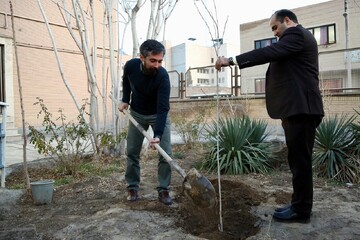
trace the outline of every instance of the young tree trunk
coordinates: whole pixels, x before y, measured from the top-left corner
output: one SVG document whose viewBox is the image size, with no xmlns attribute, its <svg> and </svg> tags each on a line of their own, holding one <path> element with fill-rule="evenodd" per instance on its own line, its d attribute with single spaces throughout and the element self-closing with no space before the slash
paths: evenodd
<svg viewBox="0 0 360 240">
<path fill-rule="evenodd" d="M 71 89 L 67 83 L 62 67 L 62 64 L 58 54 L 56 43 L 51 30 L 46 14 L 42 6 L 41 0 L 38 0 L 38 4 L 43 17 L 53 46 L 54 52 L 57 62 L 60 74 L 64 83 L 64 84 L 72 98 L 80 114 L 81 111 L 81 108 L 76 99 Z M 91 140 L 94 151 L 96 148 L 96 139 L 93 134 L 93 136 Z M 83 117 L 85 119 L 86 119 L 84 115 Z"/>
<path fill-rule="evenodd" d="M 15 30 L 14 18 L 12 2 L 10 1 L 9 0 L 11 16 L 12 29 L 13 37 L 13 41 L 15 53 L 16 67 L 18 79 L 19 90 L 20 102 L 22 119 L 23 137 L 23 159 L 24 173 L 25 177 L 26 189 L 30 189 L 30 181 L 27 164 L 27 154 L 26 150 L 27 144 L 26 130 L 25 119 L 25 114 L 23 102 L 22 89 L 21 79 L 20 74 L 20 70 L 18 57 L 17 46 Z"/>
</svg>

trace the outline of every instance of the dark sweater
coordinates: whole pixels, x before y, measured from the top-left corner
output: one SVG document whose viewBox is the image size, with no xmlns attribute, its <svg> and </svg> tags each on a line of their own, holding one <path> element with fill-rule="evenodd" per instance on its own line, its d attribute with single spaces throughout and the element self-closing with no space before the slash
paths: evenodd
<svg viewBox="0 0 360 240">
<path fill-rule="evenodd" d="M 141 59 L 135 58 L 126 62 L 123 74 L 123 95 L 122 102 L 130 104 L 132 110 L 143 115 L 157 115 L 155 124 L 154 135 L 162 136 L 166 121 L 167 115 L 170 109 L 169 99 L 170 97 L 170 83 L 169 76 L 165 68 L 160 67 L 156 75 L 154 76 L 150 76 L 144 75 L 141 69 Z"/>
</svg>

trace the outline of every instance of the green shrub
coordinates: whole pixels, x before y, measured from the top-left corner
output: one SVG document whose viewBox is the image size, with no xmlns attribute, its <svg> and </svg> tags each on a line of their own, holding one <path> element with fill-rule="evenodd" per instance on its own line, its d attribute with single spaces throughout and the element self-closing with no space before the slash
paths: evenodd
<svg viewBox="0 0 360 240">
<path fill-rule="evenodd" d="M 174 127 L 177 132 L 186 146 L 190 148 L 194 147 L 199 140 L 201 139 L 202 135 L 202 130 L 204 129 L 206 121 L 205 116 L 205 111 L 196 112 L 194 118 L 190 119 L 187 117 L 183 115 L 179 115 L 172 117 L 172 121 L 174 125 Z"/>
<path fill-rule="evenodd" d="M 353 154 L 357 144 L 356 133 L 352 127 L 355 116 L 349 117 L 345 115 L 341 115 L 343 116 L 324 119 L 317 129 L 316 132 L 314 149 L 313 160 L 313 164 L 315 172 L 318 176 L 343 182 L 349 182 L 354 183 L 359 182 L 359 158 Z"/>
<path fill-rule="evenodd" d="M 126 139 L 127 135 L 127 133 L 128 132 L 124 131 L 117 135 L 113 135 L 113 133 L 109 132 L 104 132 L 97 134 L 100 150 L 104 155 L 109 156 L 109 155 L 118 156 L 121 154 L 120 147 L 121 142 Z"/>
<path fill-rule="evenodd" d="M 218 159 L 219 156 L 219 166 L 221 174 L 241 174 L 255 172 L 265 173 L 269 171 L 270 165 L 268 160 L 271 154 L 270 151 L 270 144 L 264 142 L 266 136 L 265 132 L 267 125 L 264 121 L 251 120 L 246 116 L 231 119 L 229 118 L 219 120 L 219 124 L 213 123 L 208 127 L 206 129 L 208 133 L 210 147 L 208 156 L 203 163 L 202 168 L 211 171 L 217 171 Z"/>
<path fill-rule="evenodd" d="M 85 110 L 87 103 L 85 102 L 81 107 L 79 115 L 77 117 L 77 122 L 66 122 L 66 117 L 61 109 L 57 112 L 61 115 L 55 120 L 61 123 L 59 126 L 55 122 L 52 115 L 48 110 L 43 100 L 44 99 L 37 98 L 38 102 L 34 103 L 34 105 L 39 105 L 41 109 L 39 112 L 37 117 L 43 116 L 43 120 L 42 125 L 45 130 L 41 130 L 33 126 L 29 125 L 29 131 L 30 143 L 33 144 L 38 153 L 54 158 L 58 164 L 62 165 L 65 174 L 76 175 L 77 166 L 81 163 L 81 159 L 86 155 L 86 149 L 91 145 L 92 130 L 83 117 L 88 114 Z"/>
</svg>

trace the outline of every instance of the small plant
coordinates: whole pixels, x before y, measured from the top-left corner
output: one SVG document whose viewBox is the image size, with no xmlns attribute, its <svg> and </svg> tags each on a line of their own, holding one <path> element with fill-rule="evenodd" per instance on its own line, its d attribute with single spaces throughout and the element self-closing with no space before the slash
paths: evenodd
<svg viewBox="0 0 360 240">
<path fill-rule="evenodd" d="M 59 186 L 71 184 L 80 180 L 95 176 L 106 177 L 110 175 L 115 172 L 121 172 L 124 168 L 124 162 L 119 160 L 115 160 L 112 158 L 107 159 L 107 161 L 97 161 L 92 158 L 84 158 L 77 166 L 76 172 L 76 176 L 66 174 L 69 172 L 64 167 L 64 165 L 60 164 L 55 166 L 54 169 L 42 169 L 41 173 L 35 169 L 29 169 L 30 174 L 34 180 L 49 179 L 54 179 L 54 186 Z M 19 172 L 15 171 L 11 172 L 7 178 L 8 183 L 7 187 L 10 189 L 24 189 L 26 184 L 22 181 L 19 181 L 18 178 Z"/>
<path fill-rule="evenodd" d="M 358 183 L 360 178 L 359 173 L 360 164 L 359 157 L 353 154 L 358 143 L 356 139 L 356 133 L 352 127 L 355 116 L 347 117 L 345 114 L 340 117 L 336 116 L 332 118 L 325 119 L 319 126 L 316 131 L 313 161 L 314 170 L 318 176 L 343 182 Z"/>
<path fill-rule="evenodd" d="M 209 156 L 204 161 L 202 168 L 212 171 L 216 171 L 218 163 L 217 159 L 219 156 L 219 167 L 222 174 L 242 174 L 254 172 L 266 173 L 269 171 L 270 167 L 268 160 L 271 154 L 270 151 L 270 144 L 264 142 L 266 136 L 265 132 L 267 124 L 262 121 L 252 121 L 247 115 L 240 118 L 226 119 L 220 119 L 219 124 L 215 123 L 208 127 L 207 131 L 209 134 Z M 217 124 L 219 127 L 219 131 L 217 131 Z"/>
<path fill-rule="evenodd" d="M 197 142 L 201 139 L 202 135 L 202 130 L 204 129 L 206 121 L 205 116 L 205 112 L 206 111 L 196 112 L 194 118 L 190 119 L 189 118 L 182 115 L 179 115 L 172 118 L 172 122 L 174 123 L 176 131 L 177 131 L 185 145 L 190 148 L 194 147 Z"/>
<path fill-rule="evenodd" d="M 100 148 L 102 149 L 103 154 L 107 156 L 112 154 L 112 155 L 116 156 L 120 155 L 120 151 L 119 147 L 122 141 L 122 140 L 126 139 L 127 133 L 125 132 L 123 132 L 115 136 L 110 132 L 104 132 L 98 134 Z"/>
<path fill-rule="evenodd" d="M 38 153 L 54 158 L 58 163 L 62 165 L 65 173 L 75 176 L 77 167 L 80 163 L 90 144 L 92 131 L 86 122 L 83 116 L 89 113 L 85 112 L 86 102 L 81 106 L 80 112 L 77 118 L 78 122 L 74 123 L 74 122 L 65 123 L 66 117 L 61 109 L 57 112 L 61 115 L 55 120 L 61 123 L 59 126 L 52 120 L 52 115 L 48 110 L 43 100 L 44 99 L 37 98 L 37 102 L 33 105 L 39 105 L 41 109 L 38 114 L 38 118 L 43 114 L 43 121 L 42 125 L 44 128 L 43 132 L 33 126 L 29 125 L 29 133 L 30 141 L 38 151 Z"/>
<path fill-rule="evenodd" d="M 184 159 L 185 157 L 185 153 L 184 152 L 176 151 L 173 153 L 173 157 L 177 159 Z"/>
</svg>

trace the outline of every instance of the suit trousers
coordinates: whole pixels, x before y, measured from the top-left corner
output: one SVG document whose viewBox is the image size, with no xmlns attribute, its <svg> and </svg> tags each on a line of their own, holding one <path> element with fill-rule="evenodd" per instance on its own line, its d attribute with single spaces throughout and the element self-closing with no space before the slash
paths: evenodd
<svg viewBox="0 0 360 240">
<path fill-rule="evenodd" d="M 127 163 L 125 175 L 125 179 L 128 185 L 127 189 L 139 190 L 140 178 L 140 155 L 144 139 L 144 135 L 130 122 L 129 123 L 127 139 Z M 158 180 L 159 184 L 157 188 L 158 191 L 169 190 L 169 186 L 171 181 L 171 167 L 169 163 L 159 153 L 158 172 Z M 170 121 L 169 116 L 167 118 L 165 128 L 159 145 L 170 157 L 172 154 L 171 142 Z M 143 115 L 135 112 L 132 109 L 131 114 L 138 123 L 146 130 L 151 126 L 154 129 L 156 121 L 156 115 Z"/>
<path fill-rule="evenodd" d="M 293 211 L 300 214 L 311 214 L 313 203 L 313 184 L 312 161 L 312 155 L 315 138 L 316 127 L 320 124 L 322 116 L 312 115 L 300 114 L 282 119 L 282 126 L 284 130 L 286 143 L 288 151 L 288 161 L 292 176 L 293 193 L 291 203 Z"/>
</svg>

